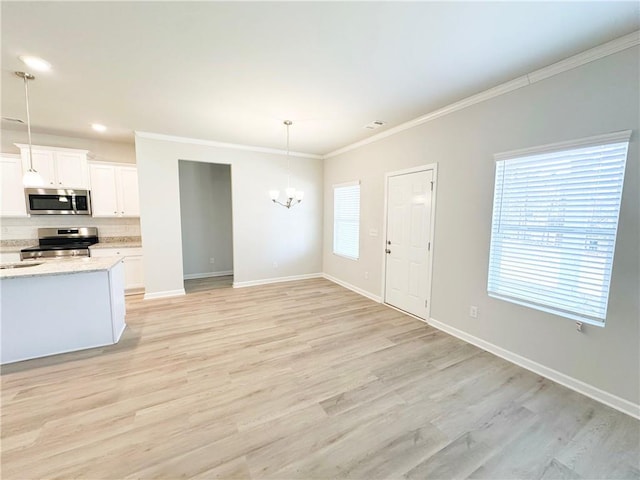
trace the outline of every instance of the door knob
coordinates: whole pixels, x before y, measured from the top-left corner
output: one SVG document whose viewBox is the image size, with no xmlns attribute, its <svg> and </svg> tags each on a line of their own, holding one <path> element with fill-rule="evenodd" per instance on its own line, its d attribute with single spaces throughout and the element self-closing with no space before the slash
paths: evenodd
<svg viewBox="0 0 640 480">
<path fill-rule="evenodd" d="M 391 250 L 389 249 L 385 249 L 385 253 L 390 254 L 391 252 Z"/>
</svg>

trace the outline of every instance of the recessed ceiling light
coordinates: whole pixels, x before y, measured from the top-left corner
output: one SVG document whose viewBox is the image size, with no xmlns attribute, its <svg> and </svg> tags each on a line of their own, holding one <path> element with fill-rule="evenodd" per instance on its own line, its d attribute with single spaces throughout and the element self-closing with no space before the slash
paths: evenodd
<svg viewBox="0 0 640 480">
<path fill-rule="evenodd" d="M 91 125 L 92 129 L 99 132 L 103 132 L 106 131 L 107 127 L 101 124 L 94 123 L 92 124 Z"/>
<path fill-rule="evenodd" d="M 364 126 L 365 129 L 376 129 L 386 124 L 386 122 L 381 121 L 377 120 L 372 122 L 371 123 Z"/>
<path fill-rule="evenodd" d="M 51 64 L 43 59 L 38 57 L 32 56 L 19 56 L 18 58 L 24 63 L 28 66 L 34 70 L 39 71 L 49 71 L 51 68 Z"/>
</svg>

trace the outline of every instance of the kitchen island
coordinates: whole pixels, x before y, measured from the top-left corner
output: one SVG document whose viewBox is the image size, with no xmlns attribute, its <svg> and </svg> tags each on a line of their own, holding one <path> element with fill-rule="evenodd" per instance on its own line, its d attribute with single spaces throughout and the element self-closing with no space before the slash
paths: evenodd
<svg viewBox="0 0 640 480">
<path fill-rule="evenodd" d="M 114 344 L 118 342 L 125 328 L 124 277 L 122 258 L 116 257 L 93 258 L 85 257 L 60 260 L 49 260 L 41 262 L 21 262 L 4 266 L 0 271 L 0 326 L 1 340 L 0 363 L 5 364 L 55 354 Z"/>
</svg>

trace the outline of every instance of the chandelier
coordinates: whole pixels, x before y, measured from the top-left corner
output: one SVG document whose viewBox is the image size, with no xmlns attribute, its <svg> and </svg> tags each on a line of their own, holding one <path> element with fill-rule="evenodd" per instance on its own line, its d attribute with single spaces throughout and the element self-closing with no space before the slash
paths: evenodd
<svg viewBox="0 0 640 480">
<path fill-rule="evenodd" d="M 296 189 L 290 186 L 290 165 L 289 142 L 289 128 L 293 122 L 289 120 L 285 120 L 284 123 L 287 132 L 286 143 L 287 171 L 287 187 L 285 190 L 285 194 L 286 198 L 284 202 L 278 200 L 280 194 L 279 190 L 269 190 L 269 196 L 273 202 L 289 209 L 303 200 L 304 192 Z"/>
</svg>

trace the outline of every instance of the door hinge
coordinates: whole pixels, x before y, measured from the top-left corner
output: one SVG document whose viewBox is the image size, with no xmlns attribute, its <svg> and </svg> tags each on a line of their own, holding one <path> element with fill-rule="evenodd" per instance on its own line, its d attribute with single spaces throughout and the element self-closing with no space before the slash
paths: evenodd
<svg viewBox="0 0 640 480">
<path fill-rule="evenodd" d="M 428 304 L 428 300 L 425 300 L 425 308 L 427 308 Z"/>
<path fill-rule="evenodd" d="M 428 251 L 430 251 L 431 247 L 431 245 L 429 241 L 428 243 Z"/>
<path fill-rule="evenodd" d="M 430 182 L 431 186 L 431 191 L 433 191 L 434 187 L 434 181 L 432 181 Z"/>
</svg>

